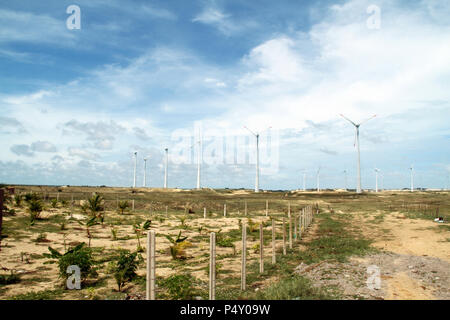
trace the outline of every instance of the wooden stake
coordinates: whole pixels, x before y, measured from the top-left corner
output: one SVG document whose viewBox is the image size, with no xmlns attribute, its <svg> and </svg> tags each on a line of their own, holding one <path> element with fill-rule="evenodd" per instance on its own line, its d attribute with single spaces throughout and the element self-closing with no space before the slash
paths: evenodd
<svg viewBox="0 0 450 320">
<path fill-rule="evenodd" d="M 260 273 L 263 273 L 264 271 L 264 254 L 263 250 L 264 246 L 263 231 L 263 225 L 261 222 L 260 227 Z"/>
<path fill-rule="evenodd" d="M 295 214 L 294 215 L 294 239 L 297 240 L 297 220 Z"/>
<path fill-rule="evenodd" d="M 292 249 L 292 217 L 289 217 L 289 248 Z"/>
<path fill-rule="evenodd" d="M 272 264 L 275 264 L 276 262 L 276 251 L 275 234 L 275 221 L 272 217 Z"/>
<path fill-rule="evenodd" d="M 147 270 L 146 293 L 146 300 L 155 300 L 155 241 L 155 230 L 150 230 L 147 234 Z"/>
<path fill-rule="evenodd" d="M 215 291 L 216 273 L 215 275 L 216 267 L 215 256 L 216 252 L 215 243 L 216 239 L 216 235 L 213 231 L 210 235 L 210 255 L 209 276 L 210 276 L 209 283 L 209 300 L 215 300 Z"/>
<path fill-rule="evenodd" d="M 290 202 L 288 202 L 288 218 L 292 217 L 291 216 L 291 209 Z"/>
<path fill-rule="evenodd" d="M 283 217 L 283 255 L 286 255 L 286 232 L 285 221 L 285 217 Z"/>
<path fill-rule="evenodd" d="M 241 270 L 241 290 L 244 291 L 246 290 L 246 255 L 247 251 L 246 240 L 246 224 L 245 221 L 242 225 L 242 251 Z"/>
</svg>

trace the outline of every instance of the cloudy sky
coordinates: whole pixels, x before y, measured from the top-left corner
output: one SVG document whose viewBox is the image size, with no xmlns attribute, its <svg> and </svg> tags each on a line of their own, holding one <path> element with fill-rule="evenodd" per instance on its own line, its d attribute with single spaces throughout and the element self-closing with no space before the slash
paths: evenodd
<svg viewBox="0 0 450 320">
<path fill-rule="evenodd" d="M 30 1 L 18 0 L 0 3 L 0 182 L 23 184 L 89 185 L 131 186 L 133 182 L 133 152 L 138 151 L 138 186 L 143 182 L 143 158 L 147 157 L 147 183 L 153 187 L 162 187 L 164 147 L 169 148 L 169 187 L 193 188 L 196 184 L 199 131 L 203 142 L 202 187 L 250 188 L 254 186 L 255 166 L 255 138 L 244 126 L 260 133 L 261 167 L 260 187 L 264 189 L 288 189 L 302 187 L 305 172 L 307 187 L 316 187 L 316 173 L 320 167 L 321 188 L 344 188 L 346 170 L 348 188 L 356 187 L 355 128 L 338 115 L 342 113 L 356 122 L 378 115 L 361 126 L 362 188 L 375 188 L 374 168 L 381 169 L 380 186 L 386 188 L 409 187 L 409 167 L 413 164 L 416 187 L 443 188 L 447 186 L 450 170 L 450 2 L 437 0 L 417 1 L 306 1 L 230 0 L 176 1 L 62 0 Z M 80 29 L 67 28 L 76 22 L 66 10 L 71 4 L 80 7 Z"/>
</svg>

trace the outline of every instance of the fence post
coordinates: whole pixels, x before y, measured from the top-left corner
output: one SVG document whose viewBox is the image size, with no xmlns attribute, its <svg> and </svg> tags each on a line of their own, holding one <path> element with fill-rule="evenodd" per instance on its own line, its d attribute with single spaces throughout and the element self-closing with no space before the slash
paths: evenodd
<svg viewBox="0 0 450 320">
<path fill-rule="evenodd" d="M 297 240 L 297 219 L 295 213 L 293 218 L 294 222 L 294 239 Z"/>
<path fill-rule="evenodd" d="M 291 216 L 291 211 L 290 200 L 288 203 L 288 218 L 292 217 Z"/>
<path fill-rule="evenodd" d="M 246 224 L 245 221 L 242 225 L 242 252 L 241 271 L 241 290 L 244 291 L 246 290 L 246 253 L 247 248 L 246 243 Z"/>
<path fill-rule="evenodd" d="M 272 264 L 275 264 L 276 262 L 276 252 L 275 235 L 275 221 L 272 217 Z"/>
<path fill-rule="evenodd" d="M 224 205 L 224 217 L 226 217 L 227 209 L 226 202 Z"/>
<path fill-rule="evenodd" d="M 168 216 L 168 206 L 166 206 L 165 209 L 166 219 Z"/>
<path fill-rule="evenodd" d="M 289 217 L 289 248 L 292 249 L 292 217 Z"/>
<path fill-rule="evenodd" d="M 302 234 L 302 227 L 303 229 L 302 220 L 302 215 L 301 212 L 298 218 L 299 228 L 299 232 L 298 239 L 301 240 Z"/>
<path fill-rule="evenodd" d="M 260 273 L 263 273 L 264 271 L 264 255 L 263 251 L 264 246 L 263 231 L 263 225 L 261 222 L 260 227 Z"/>
<path fill-rule="evenodd" d="M 209 277 L 210 275 L 209 284 L 209 300 L 215 300 L 215 296 L 216 268 L 215 256 L 216 248 L 215 250 L 216 234 L 213 232 L 211 232 L 210 237 L 210 256 Z"/>
<path fill-rule="evenodd" d="M 286 232 L 285 221 L 285 217 L 283 217 L 283 255 L 286 255 Z"/>
<path fill-rule="evenodd" d="M 4 194 L 4 190 L 2 189 L 0 189 L 0 252 L 1 250 L 1 246 L 2 232 L 2 228 L 3 210 Z"/>
<path fill-rule="evenodd" d="M 206 219 L 206 213 L 207 215 L 206 211 L 206 207 L 204 207 L 204 213 L 203 211 L 204 219 Z"/>
<path fill-rule="evenodd" d="M 136 210 L 135 209 L 135 201 L 133 198 L 132 203 L 132 211 Z"/>
<path fill-rule="evenodd" d="M 266 200 L 266 216 L 268 216 L 268 200 Z"/>
<path fill-rule="evenodd" d="M 147 270 L 146 293 L 146 300 L 155 300 L 155 230 L 149 230 L 147 236 Z"/>
<path fill-rule="evenodd" d="M 247 216 L 248 211 L 247 206 L 247 202 L 245 199 L 245 216 Z"/>
</svg>

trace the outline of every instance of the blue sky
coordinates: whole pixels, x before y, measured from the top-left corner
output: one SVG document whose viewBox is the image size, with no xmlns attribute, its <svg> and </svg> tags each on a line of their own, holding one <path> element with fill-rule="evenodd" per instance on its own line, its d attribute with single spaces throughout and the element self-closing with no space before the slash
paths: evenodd
<svg viewBox="0 0 450 320">
<path fill-rule="evenodd" d="M 181 1 L 17 1 L 0 4 L 0 182 L 26 184 L 89 185 L 131 186 L 133 179 L 133 152 L 138 151 L 138 185 L 142 185 L 143 158 L 148 157 L 147 185 L 159 188 L 163 183 L 163 150 L 169 148 L 169 187 L 191 188 L 196 186 L 197 128 L 202 127 L 203 143 L 202 187 L 252 188 L 254 184 L 255 139 L 243 126 L 261 132 L 261 189 L 290 189 L 302 187 L 302 174 L 306 171 L 307 187 L 316 187 L 316 171 L 321 167 L 320 184 L 322 188 L 344 188 L 344 170 L 348 171 L 348 188 L 356 185 L 356 151 L 354 147 L 354 127 L 338 116 L 341 112 L 356 122 L 378 115 L 361 127 L 362 188 L 375 188 L 374 167 L 381 170 L 380 186 L 387 188 L 409 187 L 409 168 L 413 163 L 416 187 L 441 188 L 447 187 L 450 170 L 450 89 L 450 4 L 439 0 L 417 1 Z M 68 5 L 78 5 L 81 11 L 81 30 L 69 30 L 66 25 Z M 374 20 L 381 22 L 376 29 L 370 26 Z M 379 17 L 371 8 L 379 8 Z"/>
</svg>

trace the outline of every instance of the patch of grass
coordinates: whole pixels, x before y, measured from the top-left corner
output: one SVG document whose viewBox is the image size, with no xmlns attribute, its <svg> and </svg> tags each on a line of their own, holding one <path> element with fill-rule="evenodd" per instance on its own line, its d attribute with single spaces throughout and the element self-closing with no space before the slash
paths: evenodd
<svg viewBox="0 0 450 320">
<path fill-rule="evenodd" d="M 64 293 L 64 289 L 58 289 L 54 290 L 47 290 L 36 292 L 32 291 L 27 293 L 17 295 L 9 298 L 11 300 L 54 300 L 61 299 Z"/>
<path fill-rule="evenodd" d="M 254 297 L 260 300 L 325 300 L 336 299 L 338 296 L 327 293 L 324 289 L 313 287 L 312 282 L 308 279 L 298 275 L 296 275 L 289 278 L 285 278 L 280 281 L 257 293 Z"/>
</svg>

